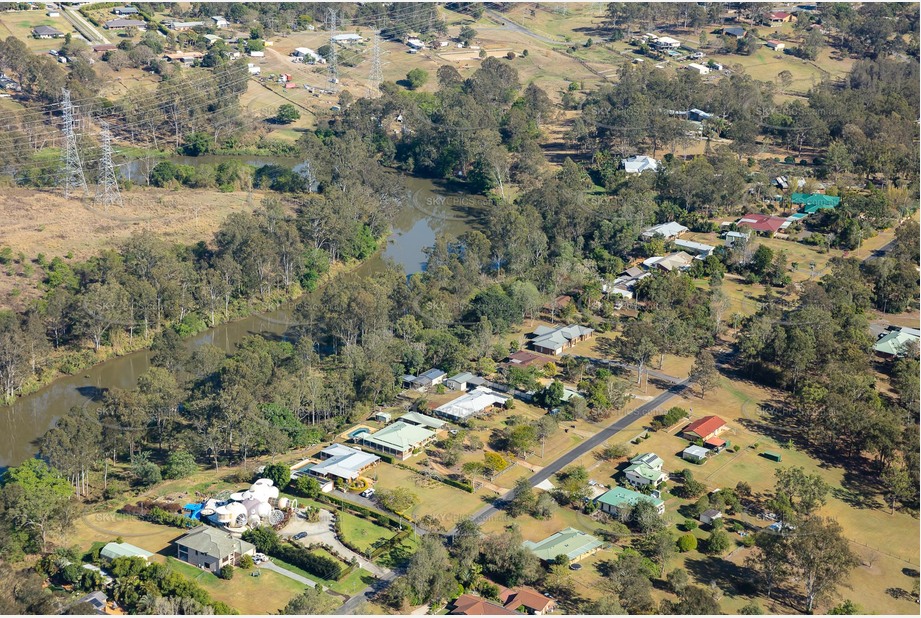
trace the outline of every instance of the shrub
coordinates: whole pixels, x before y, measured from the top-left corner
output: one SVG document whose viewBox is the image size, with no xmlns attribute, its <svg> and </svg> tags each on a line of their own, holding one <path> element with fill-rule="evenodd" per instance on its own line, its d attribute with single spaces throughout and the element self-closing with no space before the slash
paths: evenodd
<svg viewBox="0 0 921 618">
<path fill-rule="evenodd" d="M 262 477 L 272 480 L 274 484 L 279 490 L 283 490 L 290 483 L 291 477 L 291 472 L 290 467 L 284 464 L 279 463 L 266 466 Z"/>
<path fill-rule="evenodd" d="M 686 519 L 682 525 L 683 530 L 690 532 L 698 527 L 698 522 L 692 519 Z"/>
<path fill-rule="evenodd" d="M 252 556 L 248 555 L 241 556 L 239 568 L 247 570 L 253 568 L 254 564 L 255 564 Z"/>
<path fill-rule="evenodd" d="M 295 492 L 307 498 L 315 498 L 319 496 L 321 492 L 321 486 L 318 480 L 307 476 L 301 476 L 296 479 L 294 486 Z"/>
<path fill-rule="evenodd" d="M 199 469 L 194 456 L 187 451 L 182 450 L 175 451 L 168 456 L 166 464 L 161 472 L 164 479 L 181 479 L 189 476 Z"/>
<path fill-rule="evenodd" d="M 679 550 L 684 553 L 690 551 L 697 549 L 698 543 L 697 538 L 692 534 L 688 533 L 681 536 L 677 541 Z"/>
<path fill-rule="evenodd" d="M 218 575 L 221 579 L 228 580 L 232 580 L 234 572 L 234 567 L 228 563 L 219 570 Z"/>
</svg>

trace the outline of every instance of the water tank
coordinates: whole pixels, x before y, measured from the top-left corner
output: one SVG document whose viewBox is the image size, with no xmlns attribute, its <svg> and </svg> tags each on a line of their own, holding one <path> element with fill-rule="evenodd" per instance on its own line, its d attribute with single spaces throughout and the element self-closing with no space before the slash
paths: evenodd
<svg viewBox="0 0 921 618">
<path fill-rule="evenodd" d="M 289 500 L 287 497 L 281 497 L 278 501 L 278 507 L 280 510 L 284 510 L 288 508 Z"/>
</svg>

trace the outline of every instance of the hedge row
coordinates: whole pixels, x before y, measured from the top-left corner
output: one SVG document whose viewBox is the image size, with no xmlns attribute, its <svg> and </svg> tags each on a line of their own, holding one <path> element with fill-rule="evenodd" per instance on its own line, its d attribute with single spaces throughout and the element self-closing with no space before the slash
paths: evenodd
<svg viewBox="0 0 921 618">
<path fill-rule="evenodd" d="M 344 570 L 339 562 L 325 556 L 314 554 L 299 546 L 288 544 L 282 544 L 272 551 L 271 555 L 280 559 L 322 579 L 329 580 L 339 580 L 342 576 Z"/>
</svg>

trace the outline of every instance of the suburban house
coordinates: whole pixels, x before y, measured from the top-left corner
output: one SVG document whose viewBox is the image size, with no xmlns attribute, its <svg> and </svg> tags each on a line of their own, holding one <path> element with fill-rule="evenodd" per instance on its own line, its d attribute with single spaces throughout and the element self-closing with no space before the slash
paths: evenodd
<svg viewBox="0 0 921 618">
<path fill-rule="evenodd" d="M 398 421 L 372 434 L 368 433 L 361 433 L 356 439 L 364 446 L 379 453 L 391 456 L 404 461 L 409 458 L 418 450 L 436 438 L 435 433 L 424 428 L 401 421 Z"/>
<path fill-rule="evenodd" d="M 796 19 L 795 15 L 782 11 L 774 11 L 766 13 L 762 16 L 762 20 L 765 25 L 776 26 L 793 21 Z"/>
<path fill-rule="evenodd" d="M 516 615 L 516 612 L 509 610 L 502 606 L 487 600 L 479 596 L 465 593 L 461 595 L 451 603 L 452 609 L 447 613 L 450 615 L 463 615 L 467 616 L 480 615 Z"/>
<path fill-rule="evenodd" d="M 542 366 L 548 361 L 543 357 L 528 351 L 521 350 L 513 353 L 508 356 L 503 363 L 506 367 L 526 367 L 537 364 L 537 365 Z"/>
<path fill-rule="evenodd" d="M 906 348 L 913 343 L 918 343 L 921 336 L 921 330 L 905 327 L 890 327 L 889 332 L 882 334 L 873 347 L 875 353 L 881 356 L 888 357 L 895 357 L 904 356 L 906 352 Z"/>
<path fill-rule="evenodd" d="M 559 355 L 563 350 L 589 338 L 594 333 L 594 329 L 573 324 L 565 326 L 552 327 L 546 326 L 539 326 L 532 332 L 533 338 L 530 343 L 535 351 L 543 354 L 554 355 Z"/>
<path fill-rule="evenodd" d="M 700 514 L 699 518 L 700 522 L 706 525 L 712 525 L 714 521 L 718 520 L 722 518 L 722 514 L 719 510 L 713 509 L 709 509 Z"/>
<path fill-rule="evenodd" d="M 154 554 L 128 543 L 110 542 L 101 549 L 99 554 L 103 559 L 112 560 L 123 557 L 138 557 L 147 561 Z"/>
<path fill-rule="evenodd" d="M 397 419 L 411 425 L 422 427 L 431 431 L 436 431 L 442 428 L 446 423 L 445 421 L 428 416 L 414 411 L 410 411 Z"/>
<path fill-rule="evenodd" d="M 190 65 L 199 60 L 205 55 L 200 52 L 179 52 L 177 53 L 170 53 L 164 54 L 164 58 L 170 62 L 177 62 L 186 65 Z"/>
<path fill-rule="evenodd" d="M 652 502 L 659 514 L 664 514 L 664 501 L 658 498 L 625 488 L 619 486 L 611 489 L 596 498 L 595 501 L 601 511 L 622 518 L 628 516 L 634 506 L 643 500 Z"/>
<path fill-rule="evenodd" d="M 461 372 L 449 378 L 445 381 L 445 385 L 452 390 L 466 390 L 471 387 L 477 387 L 481 386 L 485 383 L 485 379 L 468 372 Z"/>
<path fill-rule="evenodd" d="M 666 240 L 672 240 L 677 238 L 689 230 L 688 228 L 676 222 L 669 222 L 661 224 L 655 225 L 643 231 L 641 236 L 645 240 L 649 240 L 659 235 Z"/>
<path fill-rule="evenodd" d="M 578 561 L 602 549 L 604 543 L 592 535 L 573 528 L 566 528 L 539 542 L 524 541 L 523 545 L 545 562 L 553 561 L 557 556 L 564 555 L 572 562 Z"/>
<path fill-rule="evenodd" d="M 186 31 L 190 30 L 196 27 L 203 26 L 205 22 L 199 21 L 169 21 L 163 23 L 170 29 L 177 32 Z"/>
<path fill-rule="evenodd" d="M 360 35 L 352 33 L 344 33 L 342 34 L 338 34 L 331 37 L 334 42 L 341 44 L 346 44 L 359 42 L 363 40 L 363 39 Z"/>
<path fill-rule="evenodd" d="M 55 39 L 64 37 L 64 33 L 51 26 L 42 25 L 35 27 L 32 31 L 32 36 L 37 39 Z"/>
<path fill-rule="evenodd" d="M 753 231 L 770 236 L 776 234 L 780 229 L 785 228 L 789 225 L 789 221 L 785 218 L 761 214 L 747 214 L 736 222 L 739 227 L 745 227 Z"/>
<path fill-rule="evenodd" d="M 299 47 L 294 49 L 291 55 L 296 58 L 300 58 L 313 63 L 322 62 L 324 61 L 321 55 L 311 48 L 303 47 Z"/>
<path fill-rule="evenodd" d="M 117 18 L 103 23 L 103 27 L 108 30 L 120 30 L 132 28 L 146 29 L 146 22 L 142 20 L 127 19 L 121 18 Z"/>
<path fill-rule="evenodd" d="M 629 174 L 638 174 L 643 172 L 649 170 L 654 172 L 658 170 L 658 161 L 651 157 L 643 155 L 635 155 L 621 160 L 621 165 L 625 172 Z"/>
<path fill-rule="evenodd" d="M 690 121 L 702 122 L 708 120 L 713 117 L 713 114 L 696 108 L 691 108 L 688 112 L 687 116 Z"/>
<path fill-rule="evenodd" d="M 103 52 L 110 51 L 118 48 L 113 44 L 99 44 L 92 47 L 93 51 L 98 53 Z"/>
<path fill-rule="evenodd" d="M 739 27 L 728 27 L 722 29 L 722 34 L 735 38 L 743 38 L 746 34 L 746 29 Z"/>
<path fill-rule="evenodd" d="M 445 380 L 446 374 L 445 372 L 434 368 L 423 373 L 419 376 L 410 381 L 412 387 L 418 390 L 422 390 L 440 384 Z"/>
<path fill-rule="evenodd" d="M 716 247 L 706 244 L 688 240 L 678 239 L 674 241 L 675 246 L 688 253 L 693 253 L 702 258 L 704 258 L 712 254 Z"/>
<path fill-rule="evenodd" d="M 682 437 L 692 442 L 698 440 L 706 441 L 717 436 L 728 427 L 723 419 L 714 415 L 710 415 L 701 418 L 691 423 L 684 428 L 682 432 Z"/>
<path fill-rule="evenodd" d="M 415 37 L 411 37 L 406 40 L 406 45 L 411 48 L 416 50 L 425 49 L 425 43 L 421 40 Z"/>
<path fill-rule="evenodd" d="M 839 204 L 841 199 L 840 197 L 814 193 L 810 194 L 798 193 L 791 194 L 791 202 L 795 205 L 799 205 L 803 206 L 803 212 L 809 214 L 813 214 L 819 210 L 836 208 Z"/>
<path fill-rule="evenodd" d="M 217 15 L 211 17 L 214 27 L 219 28 L 226 28 L 229 26 L 229 22 L 223 16 Z"/>
<path fill-rule="evenodd" d="M 726 233 L 724 243 L 726 247 L 731 247 L 737 244 L 743 244 L 748 242 L 750 238 L 750 232 L 746 230 L 740 231 L 730 231 Z"/>
<path fill-rule="evenodd" d="M 392 419 L 392 414 L 380 411 L 374 414 L 372 418 L 376 421 L 384 423 L 389 423 Z"/>
<path fill-rule="evenodd" d="M 449 419 L 453 421 L 463 421 L 479 414 L 492 407 L 504 406 L 510 397 L 498 393 L 486 387 L 478 387 L 472 391 L 435 409 L 435 414 Z"/>
<path fill-rule="evenodd" d="M 646 453 L 636 456 L 630 460 L 630 464 L 624 471 L 627 480 L 634 486 L 655 486 L 667 480 L 668 476 L 662 469 L 664 462 L 662 459 L 653 453 Z"/>
<path fill-rule="evenodd" d="M 225 565 L 238 566 L 241 557 L 245 555 L 252 556 L 255 552 L 255 545 L 237 538 L 226 532 L 206 525 L 202 525 L 194 529 L 176 541 L 177 551 L 177 557 L 183 561 L 203 569 L 216 573 Z"/>
<path fill-rule="evenodd" d="M 107 595 L 101 591 L 95 591 L 84 596 L 77 601 L 77 603 L 86 603 L 92 606 L 96 615 L 107 615 L 106 611 L 108 599 Z"/>
<path fill-rule="evenodd" d="M 710 68 L 706 66 L 696 63 L 689 63 L 686 67 L 686 69 L 691 70 L 696 72 L 700 75 L 708 75 L 710 72 Z"/>
<path fill-rule="evenodd" d="M 292 477 L 298 477 L 306 473 L 312 476 L 327 479 L 342 479 L 348 481 L 352 481 L 358 478 L 361 474 L 375 465 L 380 461 L 380 457 L 339 443 L 335 443 L 320 451 L 317 457 L 323 461 L 316 463 L 311 463 L 292 471 Z"/>
<path fill-rule="evenodd" d="M 121 16 L 128 15 L 134 15 L 139 14 L 138 8 L 133 6 L 123 6 L 119 7 L 115 7 L 112 11 L 113 14 Z"/>
<path fill-rule="evenodd" d="M 774 40 L 769 40 L 765 43 L 766 47 L 767 47 L 773 51 L 778 51 L 776 52 L 782 51 L 785 47 L 785 43 Z"/>
<path fill-rule="evenodd" d="M 671 272 L 677 270 L 685 270 L 689 268 L 693 262 L 694 257 L 683 251 L 679 251 L 665 256 L 654 256 L 643 261 L 644 266 L 650 269 L 655 269 L 667 272 Z"/>
<path fill-rule="evenodd" d="M 506 609 L 523 613 L 527 613 L 533 615 L 542 615 L 553 611 L 555 607 L 556 601 L 530 588 L 519 587 L 515 588 L 500 588 L 499 598 Z"/>
<path fill-rule="evenodd" d="M 650 38 L 650 46 L 658 50 L 667 50 L 680 48 L 681 44 L 680 40 L 665 36 L 662 37 L 652 36 Z"/>
<path fill-rule="evenodd" d="M 709 454 L 708 449 L 694 445 L 691 445 L 682 451 L 682 458 L 687 461 L 700 464 L 705 462 Z"/>
</svg>

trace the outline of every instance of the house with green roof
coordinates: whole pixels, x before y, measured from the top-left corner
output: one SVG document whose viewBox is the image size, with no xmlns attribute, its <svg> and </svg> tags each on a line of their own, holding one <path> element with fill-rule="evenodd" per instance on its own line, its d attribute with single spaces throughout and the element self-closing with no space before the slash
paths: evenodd
<svg viewBox="0 0 921 618">
<path fill-rule="evenodd" d="M 821 194 L 816 194 L 792 193 L 791 200 L 793 204 L 803 206 L 804 213 L 812 214 L 823 209 L 834 209 L 840 204 L 840 197 Z"/>
<path fill-rule="evenodd" d="M 153 553 L 127 543 L 110 542 L 103 547 L 100 551 L 100 557 L 108 560 L 112 560 L 123 557 L 139 557 L 146 560 L 153 556 Z"/>
<path fill-rule="evenodd" d="M 398 421 L 372 434 L 363 433 L 357 438 L 361 444 L 374 451 L 397 458 L 401 460 L 406 460 L 436 437 L 435 433 L 423 427 L 398 420 Z"/>
<path fill-rule="evenodd" d="M 599 508 L 603 512 L 622 518 L 628 516 L 633 507 L 641 501 L 645 500 L 653 503 L 657 511 L 660 515 L 664 514 L 664 501 L 658 498 L 625 488 L 619 486 L 613 488 L 595 499 L 595 501 Z"/>
<path fill-rule="evenodd" d="M 637 456 L 630 460 L 630 464 L 624 471 L 627 481 L 632 485 L 641 487 L 652 486 L 654 487 L 667 480 L 668 476 L 662 469 L 664 464 L 663 460 L 653 453 L 646 453 Z"/>
<path fill-rule="evenodd" d="M 595 537 L 574 528 L 566 528 L 539 542 L 524 541 L 523 546 L 546 562 L 552 561 L 561 555 L 565 555 L 572 563 L 578 561 L 601 549 L 604 543 Z"/>
<path fill-rule="evenodd" d="M 242 555 L 254 555 L 256 546 L 233 536 L 227 532 L 210 526 L 202 525 L 175 541 L 177 548 L 177 557 L 183 561 L 203 569 L 216 573 L 223 567 L 227 565 L 238 566 Z"/>
<path fill-rule="evenodd" d="M 908 328 L 904 327 L 900 328 L 897 327 L 882 335 L 873 346 L 874 351 L 879 355 L 889 357 L 905 356 L 906 348 L 914 342 L 918 342 L 921 332 L 917 329 Z"/>
</svg>

